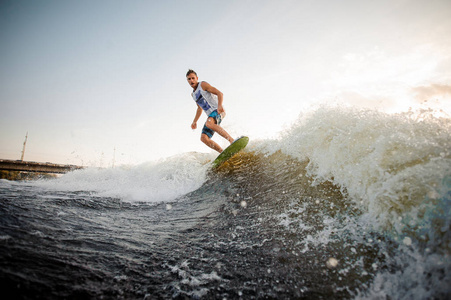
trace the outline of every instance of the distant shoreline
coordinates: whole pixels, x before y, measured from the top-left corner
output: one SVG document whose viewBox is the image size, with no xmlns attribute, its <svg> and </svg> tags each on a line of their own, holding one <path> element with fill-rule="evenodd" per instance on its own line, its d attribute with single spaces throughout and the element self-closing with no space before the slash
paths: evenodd
<svg viewBox="0 0 451 300">
<path fill-rule="evenodd" d="M 38 162 L 0 159 L 0 179 L 17 180 L 25 180 L 41 178 L 51 178 L 56 177 L 56 174 L 63 174 L 75 170 L 84 168 L 84 167 L 75 165 L 71 165 L 57 164 L 48 162 L 44 163 Z"/>
</svg>

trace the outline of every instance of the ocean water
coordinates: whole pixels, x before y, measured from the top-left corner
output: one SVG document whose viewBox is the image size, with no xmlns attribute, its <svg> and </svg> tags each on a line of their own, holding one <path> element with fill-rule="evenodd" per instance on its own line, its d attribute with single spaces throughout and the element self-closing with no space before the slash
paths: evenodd
<svg viewBox="0 0 451 300">
<path fill-rule="evenodd" d="M 14 299 L 339 299 L 449 299 L 451 295 L 451 119 L 432 110 L 410 111 L 393 115 L 372 110 L 325 106 L 303 115 L 277 139 L 252 139 L 246 149 L 217 171 L 211 172 L 209 165 L 215 154 L 188 153 L 166 159 L 134 166 L 105 169 L 90 168 L 69 173 L 57 179 L 28 182 L 0 181 L 0 280 L 4 294 L 10 293 Z"/>
</svg>

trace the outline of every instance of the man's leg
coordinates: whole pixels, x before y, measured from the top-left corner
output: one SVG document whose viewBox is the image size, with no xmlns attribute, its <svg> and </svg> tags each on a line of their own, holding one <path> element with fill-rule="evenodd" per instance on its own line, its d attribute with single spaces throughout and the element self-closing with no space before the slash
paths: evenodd
<svg viewBox="0 0 451 300">
<path fill-rule="evenodd" d="M 231 143 L 235 140 L 221 127 L 222 126 L 217 125 L 215 119 L 211 117 L 210 116 L 205 124 L 205 125 L 212 130 L 216 132 Z"/>
<path fill-rule="evenodd" d="M 207 145 L 209 147 L 215 150 L 220 153 L 224 150 L 223 149 L 207 135 L 203 133 L 202 135 L 201 133 L 201 141 Z"/>
</svg>

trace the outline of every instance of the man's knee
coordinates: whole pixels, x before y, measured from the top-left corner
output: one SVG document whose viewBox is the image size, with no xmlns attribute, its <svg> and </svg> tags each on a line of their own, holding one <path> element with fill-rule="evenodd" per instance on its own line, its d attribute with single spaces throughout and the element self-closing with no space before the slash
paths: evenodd
<svg viewBox="0 0 451 300">
<path fill-rule="evenodd" d="M 201 140 L 203 143 L 207 143 L 211 140 L 210 139 L 206 134 L 202 134 L 201 136 Z"/>
</svg>

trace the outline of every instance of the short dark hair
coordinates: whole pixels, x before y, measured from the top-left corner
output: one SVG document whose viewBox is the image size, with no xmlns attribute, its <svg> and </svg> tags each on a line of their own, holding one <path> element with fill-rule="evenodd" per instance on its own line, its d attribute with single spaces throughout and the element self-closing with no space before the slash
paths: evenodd
<svg viewBox="0 0 451 300">
<path fill-rule="evenodd" d="M 197 74 L 194 70 L 190 69 L 189 69 L 186 75 L 187 78 L 190 74 L 194 73 L 197 77 Z"/>
</svg>

